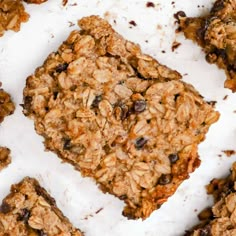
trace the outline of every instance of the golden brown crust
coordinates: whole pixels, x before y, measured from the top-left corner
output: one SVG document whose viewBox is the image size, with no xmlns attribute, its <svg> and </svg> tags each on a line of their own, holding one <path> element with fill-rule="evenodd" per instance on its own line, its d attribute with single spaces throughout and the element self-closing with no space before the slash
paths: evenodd
<svg viewBox="0 0 236 236">
<path fill-rule="evenodd" d="M 29 17 L 29 16 L 25 11 L 24 5 L 22 4 L 21 0 L 0 0 L 0 37 L 3 36 L 4 32 L 8 30 L 19 31 L 22 22 L 27 22 Z"/>
<path fill-rule="evenodd" d="M 232 165 L 231 174 L 227 178 L 223 179 L 213 179 L 209 185 L 207 186 L 207 190 L 208 194 L 212 194 L 214 198 L 215 203 L 213 207 L 205 210 L 201 213 L 199 218 L 204 221 L 200 225 L 196 226 L 192 231 L 187 233 L 186 236 L 203 236 L 201 235 L 208 236 L 232 236 L 236 235 L 236 162 Z"/>
<path fill-rule="evenodd" d="M 200 17 L 186 17 L 182 14 L 179 15 L 180 30 L 184 32 L 186 38 L 190 39 L 198 43 L 204 50 L 206 54 L 206 58 L 209 63 L 216 63 L 218 67 L 224 69 L 228 80 L 225 81 L 225 87 L 231 89 L 234 93 L 236 90 L 236 0 L 217 0 L 208 16 Z"/>
<path fill-rule="evenodd" d="M 73 227 L 69 221 L 57 207 L 54 199 L 39 185 L 38 181 L 32 178 L 26 177 L 18 184 L 12 185 L 11 189 L 11 193 L 4 199 L 0 208 L 0 236 L 11 235 L 23 236 L 27 235 L 36 236 L 40 236 L 44 235 L 51 236 L 61 235 L 76 236 L 82 236 L 82 232 Z"/>
<path fill-rule="evenodd" d="M 71 163 L 85 176 L 93 177 L 104 192 L 108 192 L 125 201 L 126 205 L 124 215 L 133 218 L 146 218 L 173 194 L 179 185 L 200 163 L 197 152 L 197 144 L 203 140 L 210 125 L 218 120 L 219 114 L 213 110 L 212 106 L 206 103 L 193 87 L 181 81 L 179 73 L 161 64 L 151 57 L 142 53 L 139 46 L 126 40 L 112 29 L 108 22 L 96 16 L 84 17 L 79 22 L 82 31 L 73 31 L 68 38 L 60 47 L 57 52 L 50 54 L 43 66 L 39 67 L 32 76 L 28 77 L 24 93 L 24 114 L 34 119 L 36 131 L 44 136 L 46 148 L 54 151 L 64 160 Z"/>
</svg>

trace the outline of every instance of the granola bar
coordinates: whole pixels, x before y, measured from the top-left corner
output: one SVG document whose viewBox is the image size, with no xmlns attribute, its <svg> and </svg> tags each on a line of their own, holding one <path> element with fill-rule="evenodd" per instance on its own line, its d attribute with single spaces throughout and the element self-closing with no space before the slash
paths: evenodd
<svg viewBox="0 0 236 236">
<path fill-rule="evenodd" d="M 200 219 L 204 221 L 199 225 L 195 227 L 192 231 L 187 233 L 186 236 L 203 236 L 201 235 L 208 236 L 232 236 L 236 235 L 236 162 L 232 165 L 231 175 L 224 179 L 213 179 L 209 185 L 207 186 L 207 190 L 208 194 L 212 194 L 214 198 L 215 203 L 213 207 L 209 209 L 204 210 L 200 215 Z"/>
<path fill-rule="evenodd" d="M 29 16 L 25 11 L 24 5 L 22 4 L 21 0 L 0 0 L 0 37 L 3 36 L 4 32 L 7 30 L 19 31 L 22 22 L 27 22 L 29 17 Z"/>
<path fill-rule="evenodd" d="M 204 140 L 207 131 L 210 125 L 218 120 L 219 114 L 213 110 L 212 105 L 205 102 L 196 90 L 190 85 L 181 81 L 181 75 L 176 71 L 170 69 L 149 56 L 142 53 L 139 46 L 125 39 L 111 28 L 108 22 L 96 16 L 81 18 L 78 23 L 82 30 L 74 30 L 65 42 L 59 47 L 58 51 L 51 53 L 42 66 L 35 70 L 35 74 L 28 77 L 24 91 L 24 114 L 34 120 L 36 132 L 44 137 L 46 148 L 55 152 L 65 161 L 69 162 L 85 176 L 93 177 L 104 192 L 108 192 L 125 201 L 126 205 L 123 214 L 130 218 L 146 218 L 172 195 L 183 180 L 187 179 L 189 175 L 200 163 L 197 152 L 197 144 Z"/>
<path fill-rule="evenodd" d="M 206 60 L 210 63 L 216 63 L 218 67 L 224 69 L 227 77 L 225 83 L 224 87 L 231 89 L 234 93 L 236 90 L 236 0 L 217 0 L 214 5 L 210 12 L 207 16 L 197 17 L 186 17 L 184 12 L 180 12 L 177 15 L 180 25 L 180 30 L 184 32 L 185 37 L 192 40 L 200 45 L 204 50 L 206 54 Z"/>
<path fill-rule="evenodd" d="M 3 121 L 6 116 L 10 115 L 14 112 L 15 108 L 15 106 L 11 99 L 10 95 L 2 89 L 0 88 L 0 124 Z M 1 81 L 0 83 L 0 87 L 1 87 Z"/>
<path fill-rule="evenodd" d="M 0 236 L 10 235 L 19 236 L 29 235 L 32 236 L 41 236 L 45 235 L 50 236 L 66 235 L 71 236 L 82 236 L 82 232 L 73 227 L 69 221 L 62 213 L 57 207 L 55 201 L 39 184 L 36 180 L 32 178 L 26 177 L 18 184 L 12 185 L 11 189 L 11 193 L 4 199 L 0 208 Z"/>
<path fill-rule="evenodd" d="M 8 148 L 4 147 L 0 147 L 0 171 L 5 168 L 11 163 L 10 150 Z"/>
</svg>

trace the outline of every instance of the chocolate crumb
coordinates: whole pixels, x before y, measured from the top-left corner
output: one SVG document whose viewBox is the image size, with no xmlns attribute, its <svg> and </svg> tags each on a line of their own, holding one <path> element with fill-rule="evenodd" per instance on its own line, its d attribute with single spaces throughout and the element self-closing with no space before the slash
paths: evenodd
<svg viewBox="0 0 236 236">
<path fill-rule="evenodd" d="M 133 20 L 132 19 L 129 23 L 130 25 L 137 26 L 136 22 Z"/>
<path fill-rule="evenodd" d="M 163 53 L 166 53 L 166 51 L 164 50 L 160 51 Z"/>
<path fill-rule="evenodd" d="M 68 66 L 68 63 L 61 63 L 63 64 L 59 64 L 55 69 L 56 72 L 59 73 L 60 73 L 66 70 Z"/>
<path fill-rule="evenodd" d="M 173 15 L 175 19 L 176 19 L 179 24 L 180 21 L 181 16 L 182 17 L 186 17 L 186 15 L 184 11 L 179 11 Z"/>
<path fill-rule="evenodd" d="M 227 100 L 228 96 L 229 95 L 225 95 L 223 98 L 223 100 Z"/>
<path fill-rule="evenodd" d="M 156 5 L 152 2 L 147 2 L 146 5 L 146 7 L 150 7 L 154 8 L 155 6 Z"/>
<path fill-rule="evenodd" d="M 103 210 L 105 208 L 101 208 L 99 209 L 94 213 L 97 214 Z"/>
<path fill-rule="evenodd" d="M 172 44 L 172 48 L 171 46 L 172 52 L 173 52 L 182 44 L 176 41 L 175 40 Z"/>
</svg>

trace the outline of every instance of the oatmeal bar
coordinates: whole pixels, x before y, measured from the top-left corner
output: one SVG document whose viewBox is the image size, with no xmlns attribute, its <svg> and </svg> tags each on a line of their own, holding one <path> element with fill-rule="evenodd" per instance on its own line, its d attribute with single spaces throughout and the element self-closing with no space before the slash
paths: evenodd
<svg viewBox="0 0 236 236">
<path fill-rule="evenodd" d="M 56 236 L 60 235 L 73 236 L 82 236 L 82 233 L 78 229 L 74 228 L 67 218 L 63 214 L 57 207 L 55 201 L 39 184 L 36 180 L 32 178 L 26 177 L 18 184 L 12 185 L 11 189 L 11 193 L 4 199 L 0 208 L 0 236 L 10 235 L 15 236 L 23 236 L 27 235 L 34 236 Z"/>
<path fill-rule="evenodd" d="M 146 218 L 172 195 L 183 180 L 187 179 L 189 175 L 200 163 L 197 152 L 197 145 L 204 139 L 210 125 L 218 120 L 219 114 L 213 110 L 211 104 L 206 103 L 195 89 L 190 85 L 181 81 L 181 75 L 177 72 L 168 68 L 149 56 L 142 53 L 139 46 L 126 40 L 112 29 L 108 22 L 96 16 L 84 17 L 78 22 L 81 29 L 73 31 L 68 38 L 59 48 L 57 52 L 51 53 L 42 66 L 35 70 L 35 74 L 28 77 L 24 91 L 24 114 L 34 120 L 36 131 L 45 138 L 45 144 L 46 148 L 55 152 L 65 161 L 69 162 L 85 176 L 93 177 L 104 192 L 108 192 L 125 201 L 124 215 L 130 218 Z"/>
<path fill-rule="evenodd" d="M 3 36 L 4 32 L 7 30 L 19 31 L 20 30 L 20 26 L 22 22 L 27 22 L 29 17 L 29 16 L 25 11 L 25 9 L 21 1 L 22 0 L 0 0 L 0 37 Z"/>
<path fill-rule="evenodd" d="M 4 147 L 0 147 L 0 171 L 8 166 L 11 162 L 10 154 L 10 150 L 8 148 Z"/>
<path fill-rule="evenodd" d="M 203 236 L 201 235 L 208 236 L 236 236 L 236 161 L 232 167 L 231 174 L 225 179 L 213 179 L 209 185 L 207 186 L 207 190 L 208 194 L 212 194 L 214 198 L 215 203 L 213 207 L 209 209 L 203 211 L 200 215 L 200 219 L 204 220 L 202 224 L 195 227 L 192 231 L 187 233 L 186 236 Z"/>
<path fill-rule="evenodd" d="M 185 37 L 194 41 L 200 45 L 204 50 L 206 54 L 206 60 L 210 63 L 216 63 L 218 67 L 224 69 L 226 74 L 227 78 L 225 82 L 225 87 L 231 89 L 234 93 L 236 90 L 236 0 L 217 0 L 214 5 L 210 12 L 207 16 L 199 17 L 186 17 L 184 13 L 180 12 L 177 14 L 180 25 L 180 30 L 184 32 Z"/>
<path fill-rule="evenodd" d="M 11 99 L 10 95 L 4 91 L 4 90 L 0 88 L 0 123 L 4 120 L 5 117 L 13 113 L 15 109 L 15 106 Z M 1 87 L 1 81 L 0 83 L 0 87 Z"/>
</svg>

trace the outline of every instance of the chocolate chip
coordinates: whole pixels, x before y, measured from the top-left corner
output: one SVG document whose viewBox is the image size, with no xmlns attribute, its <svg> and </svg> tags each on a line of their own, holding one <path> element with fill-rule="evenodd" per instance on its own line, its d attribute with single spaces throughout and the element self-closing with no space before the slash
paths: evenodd
<svg viewBox="0 0 236 236">
<path fill-rule="evenodd" d="M 136 139 L 135 144 L 136 149 L 140 150 L 141 149 L 142 149 L 145 144 L 146 144 L 148 140 L 147 139 L 143 137 L 140 137 Z"/>
<path fill-rule="evenodd" d="M 224 0 L 217 0 L 214 4 L 213 9 L 212 7 L 211 13 L 217 12 L 223 9 L 224 7 Z"/>
<path fill-rule="evenodd" d="M 102 95 L 97 95 L 93 101 L 91 105 L 91 108 L 98 108 L 99 103 L 102 101 Z"/>
<path fill-rule="evenodd" d="M 180 95 L 181 94 L 175 94 L 174 97 L 174 101 L 178 101 L 177 100 Z"/>
<path fill-rule="evenodd" d="M 168 157 L 171 163 L 172 164 L 176 163 L 179 159 L 179 158 L 177 154 L 170 154 Z"/>
<path fill-rule="evenodd" d="M 17 219 L 17 220 L 22 221 L 26 222 L 24 223 L 28 222 L 28 220 L 30 216 L 30 212 L 27 208 L 23 208 L 25 209 L 22 209 Z"/>
<path fill-rule="evenodd" d="M 133 20 L 132 20 L 128 23 L 134 26 L 137 26 L 137 23 Z"/>
<path fill-rule="evenodd" d="M 134 110 L 136 113 L 140 113 L 144 111 L 146 108 L 146 101 L 144 100 L 138 100 L 134 102 Z"/>
<path fill-rule="evenodd" d="M 174 18 L 179 22 L 180 22 L 180 18 L 182 17 L 186 17 L 186 16 L 185 12 L 181 11 L 179 11 L 174 14 Z"/>
<path fill-rule="evenodd" d="M 11 207 L 8 203 L 3 201 L 2 205 L 0 207 L 0 212 L 5 214 L 10 212 L 11 211 Z"/>
<path fill-rule="evenodd" d="M 72 148 L 71 141 L 69 138 L 65 138 L 63 139 L 64 143 L 63 148 L 65 150 L 70 150 L 71 146 Z"/>
<path fill-rule="evenodd" d="M 63 64 L 59 64 L 55 69 L 56 72 L 59 73 L 60 73 L 66 70 L 68 66 L 68 63 L 61 63 Z"/>
<path fill-rule="evenodd" d="M 163 185 L 169 184 L 172 180 L 172 175 L 170 174 L 162 174 L 158 181 L 158 184 Z"/>
<path fill-rule="evenodd" d="M 56 100 L 58 95 L 58 92 L 56 91 L 54 92 L 53 93 L 53 99 Z"/>
</svg>

